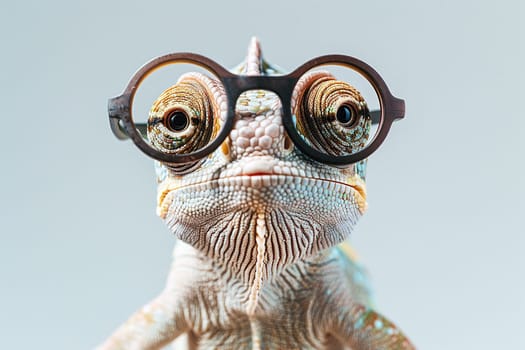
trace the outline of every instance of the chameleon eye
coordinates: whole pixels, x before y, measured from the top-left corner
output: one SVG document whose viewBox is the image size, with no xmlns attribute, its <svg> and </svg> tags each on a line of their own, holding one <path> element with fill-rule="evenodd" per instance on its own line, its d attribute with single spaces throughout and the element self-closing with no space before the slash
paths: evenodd
<svg viewBox="0 0 525 350">
<path fill-rule="evenodd" d="M 187 115 L 184 111 L 179 110 L 175 110 L 167 114 L 167 116 L 164 121 L 164 123 L 170 130 L 175 132 L 179 132 L 185 129 L 189 124 L 189 119 Z"/>
<path fill-rule="evenodd" d="M 163 152 L 181 154 L 195 152 L 209 144 L 216 137 L 219 127 L 219 109 L 218 104 L 211 92 L 214 87 L 215 81 L 202 74 L 196 73 L 190 73 L 182 76 L 177 84 L 165 90 L 154 103 L 149 114 L 147 134 L 149 140 L 154 147 Z"/>
<path fill-rule="evenodd" d="M 345 104 L 342 104 L 337 108 L 336 117 L 338 121 L 342 126 L 349 127 L 353 127 L 356 121 L 358 121 L 357 114 L 353 107 Z"/>
<path fill-rule="evenodd" d="M 367 144 L 370 134 L 371 121 L 366 103 L 358 90 L 348 83 L 338 80 L 327 72 L 313 72 L 305 78 L 295 102 L 294 113 L 296 117 L 298 131 L 310 145 L 320 151 L 336 156 L 352 154 L 364 148 Z"/>
</svg>

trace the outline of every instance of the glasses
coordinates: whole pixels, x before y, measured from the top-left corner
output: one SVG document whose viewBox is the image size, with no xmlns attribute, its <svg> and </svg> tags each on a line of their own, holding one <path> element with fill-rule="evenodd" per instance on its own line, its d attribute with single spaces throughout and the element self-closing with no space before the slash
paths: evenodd
<svg viewBox="0 0 525 350">
<path fill-rule="evenodd" d="M 275 93 L 281 101 L 282 111 L 282 123 L 289 137 L 297 148 L 305 155 L 319 162 L 334 166 L 347 166 L 367 158 L 383 143 L 394 121 L 404 118 L 405 108 L 404 100 L 394 97 L 381 77 L 371 66 L 351 56 L 339 55 L 327 55 L 311 59 L 290 73 L 285 75 L 263 76 L 236 75 L 209 58 L 194 53 L 171 53 L 151 60 L 139 69 L 133 76 L 122 94 L 108 100 L 108 110 L 111 129 L 116 137 L 120 139 L 130 138 L 139 149 L 147 155 L 161 162 L 180 164 L 196 162 L 214 152 L 225 140 L 233 128 L 236 103 L 242 93 L 252 90 L 265 90 Z M 226 96 L 226 114 L 221 126 L 203 146 L 187 153 L 163 152 L 148 141 L 146 134 L 147 124 L 135 122 L 132 111 L 135 96 L 140 86 L 148 76 L 159 68 L 178 64 L 188 64 L 197 66 L 207 71 L 221 83 Z M 325 68 L 328 66 L 335 66 L 358 73 L 372 88 L 376 95 L 380 110 L 368 112 L 366 106 L 362 116 L 368 120 L 368 124 L 363 124 L 351 132 L 366 134 L 367 140 L 358 147 L 354 147 L 351 151 L 337 152 L 326 150 L 316 138 L 325 137 L 328 143 L 337 142 L 324 132 L 308 132 L 304 130 L 319 122 L 311 124 L 311 119 L 316 117 L 311 115 L 298 116 L 293 110 L 292 97 L 297 84 L 304 75 L 313 70 Z M 338 110 L 332 113 L 332 118 L 325 118 L 329 124 L 337 122 L 334 116 L 340 114 Z M 374 132 L 365 131 L 372 127 Z M 339 130 L 337 135 L 342 135 Z"/>
</svg>

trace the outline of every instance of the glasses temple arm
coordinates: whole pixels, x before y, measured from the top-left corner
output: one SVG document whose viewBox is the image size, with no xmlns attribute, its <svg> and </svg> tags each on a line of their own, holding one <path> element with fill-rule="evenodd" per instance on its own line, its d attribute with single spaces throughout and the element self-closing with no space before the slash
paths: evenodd
<svg viewBox="0 0 525 350">
<path fill-rule="evenodd" d="M 127 132 L 122 125 L 120 119 L 116 118 L 110 118 L 110 126 L 113 133 L 119 140 L 125 140 L 130 138 Z M 147 136 L 147 123 L 135 123 L 135 126 L 142 136 L 142 137 L 146 138 Z"/>
<path fill-rule="evenodd" d="M 373 111 L 369 111 L 369 115 L 371 119 L 373 125 L 379 124 L 381 117 L 381 111 L 379 110 L 371 110 Z"/>
</svg>

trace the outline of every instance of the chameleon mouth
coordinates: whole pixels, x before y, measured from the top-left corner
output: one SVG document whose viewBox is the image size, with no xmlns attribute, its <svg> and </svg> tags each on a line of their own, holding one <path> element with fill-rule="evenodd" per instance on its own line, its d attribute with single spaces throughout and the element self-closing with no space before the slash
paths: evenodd
<svg viewBox="0 0 525 350">
<path fill-rule="evenodd" d="M 260 180 L 256 177 L 262 177 L 262 180 L 267 180 L 266 176 L 288 176 L 292 178 L 303 179 L 308 179 L 318 181 L 324 181 L 333 182 L 342 185 L 351 187 L 356 191 L 366 200 L 366 189 L 365 182 L 357 176 L 352 176 L 343 180 L 338 176 L 331 177 L 329 174 L 319 177 L 314 175 L 313 171 L 296 167 L 279 161 L 271 156 L 254 156 L 237 161 L 234 167 L 225 170 L 221 173 L 220 178 L 232 178 L 245 176 L 252 177 L 253 186 L 258 186 Z M 245 184 L 246 187 L 251 184 Z"/>
<path fill-rule="evenodd" d="M 219 173 L 215 173 L 215 177 L 203 176 L 184 181 L 180 178 L 170 178 L 159 184 L 157 202 L 157 214 L 164 219 L 170 206 L 176 196 L 175 192 L 189 190 L 197 192 L 218 188 L 227 188 L 227 191 L 235 191 L 248 188 L 256 190 L 280 186 L 298 186 L 319 196 L 330 195 L 346 200 L 353 201 L 362 214 L 366 209 L 366 188 L 365 183 L 359 176 L 355 175 L 344 178 L 335 174 L 325 173 L 321 176 L 314 170 L 295 167 L 291 164 L 266 155 L 261 155 L 241 159 L 231 163 Z"/>
<path fill-rule="evenodd" d="M 354 201 L 361 213 L 365 212 L 367 207 L 366 198 L 366 187 L 364 181 L 357 176 L 352 176 L 343 181 L 326 178 L 320 178 L 298 175 L 286 175 L 270 172 L 255 171 L 247 175 L 237 175 L 225 176 L 214 179 L 205 179 L 198 181 L 187 183 L 174 179 L 165 181 L 159 185 L 157 203 L 157 213 L 161 218 L 165 218 L 171 204 L 176 197 L 175 192 L 183 190 L 199 191 L 203 191 L 215 188 L 224 188 L 228 187 L 234 191 L 243 188 L 260 189 L 286 185 L 291 186 L 300 186 L 306 188 L 315 193 L 335 193 L 344 200 Z"/>
<path fill-rule="evenodd" d="M 221 176 L 221 178 L 230 178 L 241 177 L 243 186 L 249 186 L 260 189 L 261 181 L 263 186 L 279 185 L 279 176 L 284 176 L 293 179 L 299 184 L 314 186 L 330 187 L 331 185 L 348 186 L 354 190 L 359 197 L 359 201 L 366 202 L 366 189 L 365 182 L 359 177 L 355 175 L 347 178 L 343 180 L 338 177 L 331 178 L 329 177 L 316 177 L 310 171 L 284 164 L 269 156 L 261 156 L 257 157 L 251 157 L 246 161 L 239 161 L 233 171 L 227 169 Z M 248 177 L 251 183 L 242 177 Z"/>
</svg>

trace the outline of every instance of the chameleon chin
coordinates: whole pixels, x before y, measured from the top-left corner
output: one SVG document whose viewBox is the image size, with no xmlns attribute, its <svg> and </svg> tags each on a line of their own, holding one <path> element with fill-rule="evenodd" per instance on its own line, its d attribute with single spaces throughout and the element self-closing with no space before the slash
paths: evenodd
<svg viewBox="0 0 525 350">
<path fill-rule="evenodd" d="M 145 146 L 130 118 L 112 114 L 126 109 L 110 101 L 110 117 L 124 122 L 124 130 L 144 152 L 156 159 L 158 190 L 156 211 L 176 237 L 172 265 L 166 286 L 159 296 L 134 314 L 99 349 L 159 349 L 171 343 L 178 349 L 415 349 L 394 324 L 372 309 L 363 269 L 348 252 L 346 240 L 366 208 L 365 170 L 367 157 L 384 139 L 392 121 L 403 117 L 404 102 L 389 95 L 380 97 L 384 104 L 378 129 L 363 97 L 354 86 L 323 69 L 313 60 L 288 75 L 264 60 L 257 40 L 252 38 L 246 59 L 230 73 L 203 58 L 196 58 L 195 63 L 212 71 L 210 75 L 192 72 L 183 75 L 154 101 L 146 128 Z M 320 63 L 340 64 L 369 74 L 378 91 L 389 90 L 372 68 L 348 56 L 334 56 Z M 151 66 L 178 60 L 180 54 L 150 62 Z M 181 57 L 180 61 L 191 62 L 195 56 Z"/>
</svg>

